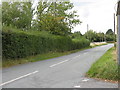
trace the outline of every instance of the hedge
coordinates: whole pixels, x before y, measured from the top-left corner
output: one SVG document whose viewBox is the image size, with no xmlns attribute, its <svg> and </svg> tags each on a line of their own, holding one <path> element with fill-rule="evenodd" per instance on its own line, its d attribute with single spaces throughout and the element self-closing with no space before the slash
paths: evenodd
<svg viewBox="0 0 120 90">
<path fill-rule="evenodd" d="M 49 34 L 45 32 L 37 32 L 31 33 L 34 31 L 27 31 L 29 32 L 21 31 L 16 31 L 8 29 L 7 30 L 3 30 L 2 33 L 2 42 L 3 48 L 2 52 L 3 54 L 3 58 L 10 59 L 23 58 L 28 56 L 40 54 L 45 53 L 52 51 L 63 51 L 61 52 L 71 50 L 78 49 L 86 47 L 90 45 L 90 42 L 89 41 L 85 39 L 83 40 L 84 39 L 78 40 L 72 40 L 70 37 L 62 36 L 55 35 Z"/>
</svg>

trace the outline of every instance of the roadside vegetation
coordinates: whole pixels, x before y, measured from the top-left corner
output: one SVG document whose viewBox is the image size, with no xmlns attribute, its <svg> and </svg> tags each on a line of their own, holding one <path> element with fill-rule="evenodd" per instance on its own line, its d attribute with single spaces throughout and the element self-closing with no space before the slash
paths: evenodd
<svg viewBox="0 0 120 90">
<path fill-rule="evenodd" d="M 5 59 L 5 57 L 3 61 L 2 64 L 3 62 L 2 67 L 4 68 L 16 65 L 23 64 L 27 63 L 32 62 L 40 61 L 49 59 L 62 56 L 66 55 L 80 51 L 87 49 L 88 49 L 98 46 L 105 45 L 107 44 L 98 44 L 100 45 L 96 44 L 98 45 L 94 44 L 94 46 L 92 45 L 89 46 L 84 48 L 72 50 L 71 51 L 57 52 L 52 52 L 52 51 L 45 53 L 36 55 L 28 56 L 24 58 L 12 59 Z"/>
<path fill-rule="evenodd" d="M 7 59 L 14 59 L 23 58 L 28 56 L 40 54 L 47 53 L 52 51 L 53 52 L 60 52 L 69 51 L 77 49 L 81 49 L 89 46 L 90 44 L 89 40 L 88 40 L 84 38 L 79 39 L 81 40 L 77 39 L 71 39 L 70 37 L 57 35 L 53 35 L 46 32 L 39 32 L 35 31 L 38 33 L 33 32 L 35 33 L 30 33 L 29 31 L 29 33 L 22 31 L 18 33 L 19 32 L 15 32 L 11 30 L 10 29 L 9 27 L 8 31 L 6 30 L 3 31 L 3 42 L 2 42 L 4 46 L 3 47 L 3 60 L 4 58 Z"/>
<path fill-rule="evenodd" d="M 69 51 L 61 52 L 50 52 L 42 54 L 35 55 L 26 57 L 25 58 L 13 59 L 15 60 L 11 59 L 4 60 L 6 59 L 4 59 L 2 63 L 3 63 L 2 66 L 3 68 L 7 68 L 8 67 L 17 65 L 22 64 L 33 62 L 45 60 L 53 58 L 62 56 L 77 52 L 83 50 L 91 48 L 89 45 L 88 47 L 80 49 L 73 50 Z"/>
<path fill-rule="evenodd" d="M 111 81 L 118 81 L 120 78 L 118 72 L 117 56 L 116 52 L 116 48 L 114 47 L 110 49 L 99 59 L 99 60 L 95 62 L 87 73 L 86 75 L 89 77 L 95 78 L 98 79 L 106 80 Z"/>
<path fill-rule="evenodd" d="M 38 1 L 38 6 L 36 8 L 36 12 L 33 7 L 31 2 L 21 2 L 23 3 L 15 2 L 3 2 L 2 5 L 2 10 L 3 18 L 2 16 L 3 21 L 2 23 L 3 27 L 2 34 L 2 40 L 3 48 L 2 53 L 3 57 L 3 67 L 5 66 L 9 66 L 27 62 L 36 61 L 35 59 L 30 60 L 32 58 L 26 59 L 26 57 L 30 57 L 35 58 L 35 57 L 40 58 L 37 61 L 40 60 L 47 59 L 60 56 L 62 55 L 66 55 L 69 51 L 72 52 L 73 50 L 82 49 L 90 46 L 90 41 L 84 37 L 80 35 L 76 36 L 75 38 L 71 38 L 72 33 L 71 31 L 75 25 L 79 24 L 82 22 L 78 19 L 74 19 L 79 16 L 77 14 L 76 16 L 77 11 L 66 12 L 74 7 L 72 3 L 68 2 L 56 2 L 58 3 L 50 2 L 44 2 L 40 1 L 39 3 Z"/>
<path fill-rule="evenodd" d="M 74 7 L 73 3 L 67 2 L 51 2 L 47 1 L 45 2 L 39 1 L 37 5 L 35 6 L 30 2 L 3 2 L 2 5 L 2 27 L 3 25 L 2 32 L 2 53 L 3 67 L 8 65 L 9 66 L 18 64 L 23 63 L 37 61 L 31 58 L 37 58 L 41 57 L 41 58 L 36 60 L 43 60 L 63 55 L 65 55 L 69 52 L 70 53 L 74 51 L 79 50 L 86 48 L 90 46 L 90 42 L 100 42 L 108 40 L 109 41 L 114 40 L 114 36 L 112 30 L 107 30 L 106 34 L 102 33 L 97 33 L 92 30 L 90 30 L 84 34 L 83 34 L 79 31 L 72 33 L 72 30 L 75 28 L 73 27 L 80 24 L 83 22 L 78 19 L 79 15 L 77 15 L 77 11 L 74 11 L 73 8 Z M 111 39 L 109 40 L 104 38 L 105 35 L 107 38 L 107 34 Z M 29 57 L 30 57 L 29 59 L 25 59 Z"/>
<path fill-rule="evenodd" d="M 112 30 L 113 29 L 108 29 L 106 33 L 100 32 L 98 33 L 92 30 L 87 31 L 84 35 L 84 36 L 92 42 L 104 42 L 104 41 L 113 43 L 116 42 L 116 36 Z"/>
</svg>

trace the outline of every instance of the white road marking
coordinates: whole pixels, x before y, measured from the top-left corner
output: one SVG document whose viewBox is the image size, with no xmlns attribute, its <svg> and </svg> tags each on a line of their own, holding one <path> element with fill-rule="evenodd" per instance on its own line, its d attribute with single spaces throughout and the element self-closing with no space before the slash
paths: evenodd
<svg viewBox="0 0 120 90">
<path fill-rule="evenodd" d="M 82 81 L 86 82 L 90 79 L 84 79 Z"/>
<path fill-rule="evenodd" d="M 63 61 L 52 65 L 49 67 L 53 67 L 62 63 L 69 61 L 70 60 L 65 60 Z"/>
<path fill-rule="evenodd" d="M 53 67 L 62 63 L 69 61 L 70 60 L 64 60 L 64 61 L 54 64 L 48 67 Z M 76 56 L 70 59 L 74 59 L 79 57 L 80 56 L 82 55 L 77 55 L 79 56 Z M 88 53 L 84 53 L 82 54 L 86 54 Z"/>
<path fill-rule="evenodd" d="M 88 53 L 83 53 L 86 54 Z"/>
<path fill-rule="evenodd" d="M 36 72 L 29 73 L 25 75 L 19 77 L 11 80 L 3 83 L 1 84 L 0 85 L 1 86 L 8 84 L 17 80 L 24 78 L 28 76 L 36 73 L 40 71 L 34 71 Z"/>
<path fill-rule="evenodd" d="M 75 58 L 76 58 L 80 56 L 75 56 Z"/>
<path fill-rule="evenodd" d="M 73 86 L 76 88 L 80 88 L 82 86 Z"/>
</svg>

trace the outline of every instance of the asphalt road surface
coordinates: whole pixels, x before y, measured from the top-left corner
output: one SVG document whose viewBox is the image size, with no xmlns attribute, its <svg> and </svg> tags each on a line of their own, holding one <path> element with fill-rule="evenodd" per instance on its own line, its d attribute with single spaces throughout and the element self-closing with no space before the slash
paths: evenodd
<svg viewBox="0 0 120 90">
<path fill-rule="evenodd" d="M 85 77 L 85 73 L 88 71 L 92 64 L 102 56 L 109 48 L 113 47 L 113 44 L 108 44 L 110 45 L 106 45 L 97 47 L 91 49 L 87 49 L 79 52 L 68 55 L 63 56 L 51 59 L 30 63 L 19 65 L 8 68 L 3 69 L 2 72 L 3 77 L 2 78 L 3 80 L 1 84 L 0 83 L 0 87 L 7 88 L 117 88 L 119 84 L 115 83 L 111 83 L 92 79 Z"/>
</svg>

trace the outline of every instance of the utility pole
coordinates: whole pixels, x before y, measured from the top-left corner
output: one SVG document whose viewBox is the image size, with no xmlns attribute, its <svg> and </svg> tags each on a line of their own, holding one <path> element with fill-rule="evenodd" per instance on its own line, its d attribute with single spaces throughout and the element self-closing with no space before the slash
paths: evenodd
<svg viewBox="0 0 120 90">
<path fill-rule="evenodd" d="M 114 14 L 114 36 L 115 34 L 115 12 Z"/>
<path fill-rule="evenodd" d="M 114 15 L 114 47 L 116 43 L 116 36 L 115 32 L 116 28 L 115 23 L 115 12 Z"/>
<path fill-rule="evenodd" d="M 115 37 L 114 42 L 114 47 L 115 45 L 116 40 L 115 29 L 115 12 L 114 15 L 114 39 Z"/>
<path fill-rule="evenodd" d="M 87 33 L 89 29 L 89 25 L 87 23 Z"/>
<path fill-rule="evenodd" d="M 118 1 L 117 12 L 117 34 L 118 32 L 117 37 L 117 44 L 118 56 L 118 65 L 120 65 L 120 0 Z"/>
<path fill-rule="evenodd" d="M 88 34 L 89 29 L 89 25 L 87 23 L 87 39 L 89 39 L 89 32 Z"/>
</svg>

